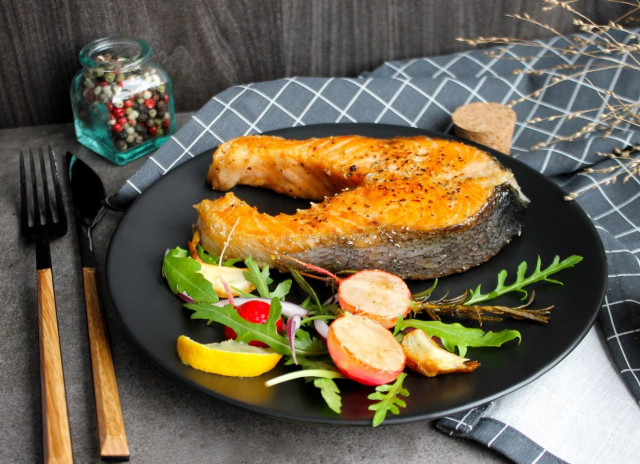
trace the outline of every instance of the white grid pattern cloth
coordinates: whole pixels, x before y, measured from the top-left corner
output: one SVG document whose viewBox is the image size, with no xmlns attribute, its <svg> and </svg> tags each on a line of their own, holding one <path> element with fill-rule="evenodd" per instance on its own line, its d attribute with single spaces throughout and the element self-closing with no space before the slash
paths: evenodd
<svg viewBox="0 0 640 464">
<path fill-rule="evenodd" d="M 553 70 L 535 74 L 513 72 L 580 64 L 594 70 L 603 63 L 580 56 L 562 55 L 557 49 L 565 45 L 560 37 L 538 42 L 540 47 L 511 45 L 498 48 L 504 53 L 499 59 L 479 50 L 436 57 L 390 62 L 357 78 L 313 78 L 297 77 L 231 87 L 210 100 L 144 164 L 108 202 L 111 207 L 123 209 L 159 177 L 181 163 L 236 136 L 301 125 L 321 123 L 368 122 L 403 125 L 443 132 L 451 131 L 451 113 L 460 106 L 475 101 L 507 103 L 525 97 L 513 107 L 518 116 L 511 155 L 557 182 L 566 192 L 584 192 L 577 200 L 593 221 L 602 238 L 607 254 L 609 273 L 608 293 L 600 314 L 599 323 L 571 355 L 550 372 L 528 386 L 489 405 L 438 421 L 438 427 L 450 435 L 468 437 L 496 449 L 515 462 L 631 462 L 640 455 L 640 266 L 640 178 L 636 176 L 605 186 L 596 184 L 605 174 L 586 174 L 580 170 L 589 166 L 601 168 L 623 164 L 596 154 L 640 143 L 640 130 L 631 126 L 620 126 L 604 139 L 599 133 L 533 150 L 534 145 L 572 134 L 586 123 L 597 121 L 610 103 L 636 103 L 640 98 L 640 72 L 630 66 L 614 68 L 591 73 L 588 78 L 565 70 L 563 79 L 534 98 L 526 96 L 563 75 Z M 637 40 L 634 35 L 617 32 L 619 41 L 626 43 Z M 557 117 L 544 123 L 530 123 L 533 118 Z M 567 113 L 586 110 L 579 118 L 567 118 Z M 606 94 L 613 89 L 618 100 Z M 571 381 L 562 382 L 566 374 Z M 623 62 L 629 56 L 617 57 Z"/>
</svg>

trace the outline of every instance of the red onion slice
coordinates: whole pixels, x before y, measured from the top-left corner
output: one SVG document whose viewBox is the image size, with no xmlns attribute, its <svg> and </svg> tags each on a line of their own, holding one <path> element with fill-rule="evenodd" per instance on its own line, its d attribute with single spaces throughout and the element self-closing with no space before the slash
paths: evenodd
<svg viewBox="0 0 640 464">
<path fill-rule="evenodd" d="M 322 340 L 322 341 L 326 343 L 329 331 L 329 327 L 328 323 L 324 320 L 320 319 L 317 319 L 313 321 L 315 330 L 317 334 Z"/>
<path fill-rule="evenodd" d="M 186 293 L 186 291 L 182 291 L 184 292 L 177 293 L 177 296 L 187 303 L 194 303 L 195 300 Z"/>
<path fill-rule="evenodd" d="M 289 341 L 289 346 L 291 351 L 294 364 L 298 365 L 294 344 L 295 339 L 295 335 L 301 324 L 301 316 L 296 314 L 291 317 L 287 320 L 286 327 L 287 334 Z"/>
<path fill-rule="evenodd" d="M 235 307 L 237 303 L 236 303 L 234 298 L 232 294 L 232 291 L 230 287 L 226 281 L 221 277 L 220 280 L 227 295 L 227 297 L 228 303 Z"/>
</svg>

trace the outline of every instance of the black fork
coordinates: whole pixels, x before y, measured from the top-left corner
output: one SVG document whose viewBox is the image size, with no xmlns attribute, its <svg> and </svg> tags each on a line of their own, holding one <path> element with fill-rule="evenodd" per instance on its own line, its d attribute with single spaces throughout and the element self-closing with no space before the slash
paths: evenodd
<svg viewBox="0 0 640 464">
<path fill-rule="evenodd" d="M 67 221 L 53 151 L 49 146 L 48 153 L 48 162 L 53 192 L 50 191 L 45 160 L 42 149 L 39 150 L 39 176 L 36 168 L 33 153 L 29 149 L 28 162 L 30 174 L 28 182 L 24 153 L 20 153 L 21 232 L 25 237 L 34 240 L 36 249 L 38 318 L 39 334 L 44 458 L 45 462 L 72 463 L 72 452 L 59 337 L 54 292 L 49 241 L 54 238 L 62 236 L 67 232 Z"/>
</svg>

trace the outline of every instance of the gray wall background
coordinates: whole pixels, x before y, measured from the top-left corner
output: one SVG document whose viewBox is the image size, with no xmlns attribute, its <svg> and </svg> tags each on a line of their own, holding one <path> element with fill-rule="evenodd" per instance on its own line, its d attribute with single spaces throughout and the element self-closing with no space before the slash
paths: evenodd
<svg viewBox="0 0 640 464">
<path fill-rule="evenodd" d="M 565 33 L 575 30 L 567 14 L 559 10 L 544 12 L 541 0 L 188 0 L 180 1 L 158 0 L 0 0 L 0 128 L 70 122 L 72 118 L 69 96 L 70 81 L 80 68 L 77 56 L 83 45 L 100 37 L 116 34 L 138 37 L 149 42 L 154 50 L 152 60 L 163 67 L 172 77 L 177 111 L 196 111 L 212 96 L 232 85 L 291 76 L 353 76 L 376 67 L 384 61 L 449 53 L 470 47 L 454 39 L 497 35 L 524 38 L 547 37 L 550 32 L 504 16 L 508 13 L 530 13 Z M 581 0 L 575 5 L 596 21 L 602 22 L 618 16 L 625 7 L 605 0 Z"/>
</svg>

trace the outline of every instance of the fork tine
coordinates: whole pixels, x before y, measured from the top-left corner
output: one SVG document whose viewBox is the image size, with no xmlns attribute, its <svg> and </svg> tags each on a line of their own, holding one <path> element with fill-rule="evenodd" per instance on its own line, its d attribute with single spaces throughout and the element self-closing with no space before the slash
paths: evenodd
<svg viewBox="0 0 640 464">
<path fill-rule="evenodd" d="M 67 229 L 67 223 L 66 214 L 63 201 L 62 200 L 62 195 L 61 190 L 54 153 L 52 147 L 48 147 L 49 154 L 49 158 L 54 189 L 56 204 L 59 228 L 64 230 L 65 233 Z"/>
<path fill-rule="evenodd" d="M 27 198 L 27 189 L 25 168 L 24 159 L 24 154 L 22 150 L 20 153 L 20 184 L 21 206 L 21 220 L 20 225 L 22 234 L 26 236 L 29 223 L 29 216 Z"/>
<path fill-rule="evenodd" d="M 39 204 L 37 184 L 35 171 L 35 167 L 33 154 L 31 149 L 29 149 L 29 161 L 31 173 L 31 177 L 33 197 L 33 226 L 37 228 L 41 223 Z"/>
<path fill-rule="evenodd" d="M 52 210 L 50 202 L 47 176 L 42 148 L 39 148 L 39 159 L 41 174 L 43 189 L 42 187 L 43 192 L 45 212 L 45 224 L 53 224 L 53 219 Z"/>
<path fill-rule="evenodd" d="M 63 223 L 53 221 L 53 192 L 49 192 L 49 188 L 43 150 L 39 150 L 39 163 L 40 173 L 36 172 L 33 150 L 29 149 L 27 162 L 25 152 L 20 152 L 19 172 L 20 176 L 21 214 L 20 226 L 26 237 L 34 239 L 35 248 L 37 287 L 37 310 L 40 363 L 44 462 L 72 462 L 72 452 L 70 438 L 68 413 L 64 381 L 53 279 L 50 240 L 62 236 L 67 230 L 66 216 L 62 205 L 59 185 L 52 152 L 50 150 L 51 177 Z M 44 215 L 40 216 L 43 209 L 40 204 L 38 189 L 44 200 Z M 30 187 L 32 192 L 28 195 Z"/>
</svg>

